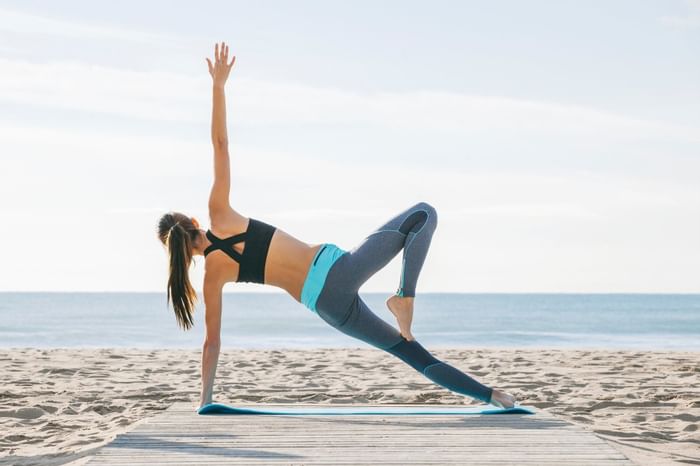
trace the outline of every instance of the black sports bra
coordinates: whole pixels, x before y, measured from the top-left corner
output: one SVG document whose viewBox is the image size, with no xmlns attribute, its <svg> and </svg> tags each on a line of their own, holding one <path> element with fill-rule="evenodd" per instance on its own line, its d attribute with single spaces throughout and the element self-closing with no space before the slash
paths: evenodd
<svg viewBox="0 0 700 466">
<path fill-rule="evenodd" d="M 239 264 L 239 270 L 236 282 L 248 282 L 264 284 L 265 280 L 264 274 L 266 259 L 272 237 L 277 227 L 250 217 L 247 231 L 222 239 L 217 237 L 208 229 L 206 235 L 212 244 L 205 249 L 204 254 L 205 258 L 212 250 L 222 250 Z M 245 241 L 244 249 L 242 254 L 233 248 L 233 244 Z"/>
</svg>

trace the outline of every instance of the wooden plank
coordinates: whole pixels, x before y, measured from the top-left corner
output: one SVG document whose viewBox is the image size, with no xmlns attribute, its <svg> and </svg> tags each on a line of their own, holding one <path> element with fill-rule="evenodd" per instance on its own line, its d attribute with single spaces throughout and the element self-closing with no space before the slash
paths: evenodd
<svg viewBox="0 0 700 466">
<path fill-rule="evenodd" d="M 594 434 L 544 412 L 533 415 L 366 415 L 197 415 L 189 403 L 176 403 L 167 410 L 153 417 L 140 420 L 130 431 L 120 435 L 88 461 L 87 465 L 108 465 L 243 464 L 314 464 L 354 465 L 463 464 L 504 465 L 508 464 L 621 466 L 632 464 L 625 456 Z M 265 407 L 298 407 L 302 405 L 266 404 Z M 256 407 L 256 404 L 245 404 L 241 407 Z"/>
</svg>

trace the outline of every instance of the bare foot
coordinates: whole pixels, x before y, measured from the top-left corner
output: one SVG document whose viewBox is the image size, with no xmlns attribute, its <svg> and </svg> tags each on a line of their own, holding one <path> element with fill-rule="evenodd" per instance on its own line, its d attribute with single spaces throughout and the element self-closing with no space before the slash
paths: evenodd
<svg viewBox="0 0 700 466">
<path fill-rule="evenodd" d="M 491 400 L 491 404 L 501 408 L 512 408 L 514 405 L 516 400 L 513 396 L 504 392 L 498 391 L 500 390 L 493 389 Z"/>
<path fill-rule="evenodd" d="M 411 327 L 413 312 L 414 297 L 404 297 L 393 295 L 384 302 L 388 308 L 395 316 L 402 336 L 408 340 L 414 340 L 411 331 Z"/>
</svg>

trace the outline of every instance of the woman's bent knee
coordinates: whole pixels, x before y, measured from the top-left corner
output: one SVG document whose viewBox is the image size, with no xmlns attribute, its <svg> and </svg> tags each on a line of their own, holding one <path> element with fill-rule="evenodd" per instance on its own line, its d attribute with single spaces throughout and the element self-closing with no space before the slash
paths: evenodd
<svg viewBox="0 0 700 466">
<path fill-rule="evenodd" d="M 425 211 L 428 215 L 427 223 L 429 223 L 433 225 L 437 225 L 437 212 L 435 208 L 430 203 L 423 201 L 417 203 L 414 207 L 421 210 Z"/>
</svg>

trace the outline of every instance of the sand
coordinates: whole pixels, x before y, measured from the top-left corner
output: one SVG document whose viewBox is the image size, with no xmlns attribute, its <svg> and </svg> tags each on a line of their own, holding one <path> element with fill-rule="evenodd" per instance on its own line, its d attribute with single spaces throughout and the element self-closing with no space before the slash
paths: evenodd
<svg viewBox="0 0 700 466">
<path fill-rule="evenodd" d="M 639 464 L 700 464 L 700 353 L 633 351 L 432 349 L 436 356 L 479 378 L 483 382 L 516 394 L 522 404 L 544 409 L 595 432 Z M 0 464 L 31 465 L 85 464 L 91 455 L 138 419 L 155 415 L 177 401 L 191 401 L 194 410 L 199 402 L 201 350 L 89 349 L 49 349 L 21 348 L 0 350 Z M 276 350 L 221 349 L 213 400 L 219 402 L 390 403 L 470 404 L 474 401 L 437 386 L 394 357 L 370 347 L 354 349 Z"/>
</svg>

